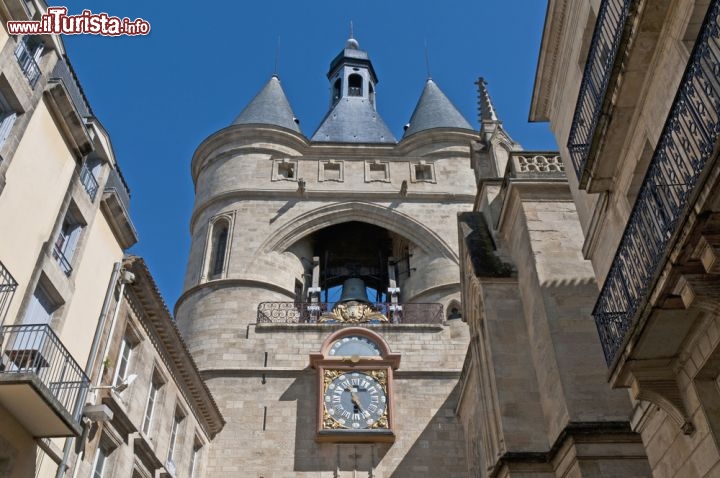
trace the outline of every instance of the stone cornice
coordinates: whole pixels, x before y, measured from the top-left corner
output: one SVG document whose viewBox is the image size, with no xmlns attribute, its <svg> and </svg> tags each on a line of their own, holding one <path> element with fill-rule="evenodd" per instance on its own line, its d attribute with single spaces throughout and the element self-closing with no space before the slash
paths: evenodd
<svg viewBox="0 0 720 478">
<path fill-rule="evenodd" d="M 179 389 L 187 401 L 198 421 L 209 437 L 213 438 L 223 427 L 225 422 L 213 397 L 201 377 L 198 369 L 171 315 L 142 257 L 130 256 L 125 259 L 125 268 L 131 271 L 136 277 L 130 288 L 141 305 L 145 314 L 139 314 L 140 320 L 153 340 L 156 349 L 163 359 L 174 378 Z"/>
</svg>

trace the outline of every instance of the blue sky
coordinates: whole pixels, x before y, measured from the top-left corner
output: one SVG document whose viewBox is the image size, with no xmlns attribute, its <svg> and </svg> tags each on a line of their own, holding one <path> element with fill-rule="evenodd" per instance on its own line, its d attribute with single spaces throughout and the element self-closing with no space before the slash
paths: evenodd
<svg viewBox="0 0 720 478">
<path fill-rule="evenodd" d="M 149 36 L 110 38 L 82 35 L 64 37 L 68 53 L 96 116 L 110 132 L 118 161 L 132 191 L 131 214 L 141 239 L 131 252 L 145 257 L 171 309 L 181 293 L 190 236 L 188 227 L 194 196 L 189 166 L 193 151 L 205 137 L 228 125 L 273 74 L 279 35 L 280 39 L 279 75 L 304 134 L 310 137 L 328 108 L 329 85 L 325 76 L 330 62 L 345 44 L 351 19 L 359 45 L 369 53 L 380 81 L 377 87 L 378 110 L 397 138 L 401 137 L 427 77 L 425 46 L 427 42 L 431 76 L 473 126 L 477 127 L 476 79 L 485 76 L 499 116 L 510 135 L 527 149 L 557 149 L 547 124 L 530 124 L 527 120 L 546 6 L 545 0 L 488 1 L 368 0 L 361 2 L 314 1 L 218 2 L 151 2 L 134 0 L 101 3 L 75 0 L 51 4 L 67 6 L 71 15 L 86 9 L 132 19 L 141 17 L 152 24 Z"/>
</svg>

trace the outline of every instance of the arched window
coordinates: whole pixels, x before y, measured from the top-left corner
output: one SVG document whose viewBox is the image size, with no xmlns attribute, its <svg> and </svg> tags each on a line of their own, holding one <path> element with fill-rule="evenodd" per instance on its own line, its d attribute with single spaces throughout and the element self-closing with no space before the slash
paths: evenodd
<svg viewBox="0 0 720 478">
<path fill-rule="evenodd" d="M 224 271 L 227 252 L 229 229 L 229 225 L 228 221 L 223 219 L 217 221 L 212 225 L 211 246 L 209 257 L 208 278 L 212 280 L 221 277 Z"/>
<path fill-rule="evenodd" d="M 453 299 L 447 307 L 447 311 L 446 320 L 462 319 L 462 310 L 461 306 L 459 302 Z"/>
<path fill-rule="evenodd" d="M 340 99 L 342 94 L 342 83 L 340 78 L 338 78 L 334 83 L 333 87 L 332 96 L 332 104 L 333 104 L 337 103 Z"/>
<path fill-rule="evenodd" d="M 348 78 L 348 96 L 363 96 L 362 87 L 362 76 L 358 74 L 351 74 Z"/>
</svg>

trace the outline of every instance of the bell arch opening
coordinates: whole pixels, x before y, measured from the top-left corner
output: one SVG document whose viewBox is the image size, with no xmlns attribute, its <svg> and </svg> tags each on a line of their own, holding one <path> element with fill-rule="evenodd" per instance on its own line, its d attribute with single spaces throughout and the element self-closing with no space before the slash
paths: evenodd
<svg viewBox="0 0 720 478">
<path fill-rule="evenodd" d="M 287 249 L 297 255 L 306 266 L 308 283 L 305 289 L 316 287 L 319 300 L 324 303 L 331 303 L 353 299 L 376 303 L 389 302 L 388 288 L 393 286 L 399 288 L 411 273 L 410 260 L 414 244 L 404 236 L 377 225 L 359 221 L 348 221 L 321 228 L 299 240 Z"/>
</svg>

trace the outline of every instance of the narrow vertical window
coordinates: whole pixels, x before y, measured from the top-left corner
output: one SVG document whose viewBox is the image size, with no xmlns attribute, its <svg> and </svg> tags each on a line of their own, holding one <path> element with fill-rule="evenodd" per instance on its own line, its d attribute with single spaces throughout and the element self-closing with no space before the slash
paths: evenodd
<svg viewBox="0 0 720 478">
<path fill-rule="evenodd" d="M 202 448 L 202 444 L 197 441 L 195 441 L 190 459 L 189 478 L 196 478 L 198 475 L 198 471 L 200 459 L 200 456 Z"/>
<path fill-rule="evenodd" d="M 218 221 L 213 225 L 211 249 L 209 273 L 210 279 L 220 278 L 224 270 L 227 247 L 229 228 L 227 221 Z"/>
<path fill-rule="evenodd" d="M 151 383 L 144 417 L 142 430 L 145 435 L 149 435 L 150 430 L 158 393 L 160 387 L 159 383 L 155 379 Z"/>
<path fill-rule="evenodd" d="M 180 425 L 184 417 L 179 410 L 176 410 L 171 430 L 169 447 L 168 452 L 167 458 L 167 462 L 174 464 L 174 459 L 178 436 Z"/>
<path fill-rule="evenodd" d="M 127 377 L 132 350 L 132 346 L 127 338 L 123 338 L 118 356 L 117 366 L 115 371 L 115 375 L 112 383 L 115 386 L 123 382 Z"/>
<path fill-rule="evenodd" d="M 95 458 L 91 478 L 101 478 L 104 476 L 104 472 L 107 455 L 106 451 L 100 447 L 98 447 Z"/>
<path fill-rule="evenodd" d="M 0 147 L 4 144 L 8 137 L 17 117 L 17 114 L 8 102 L 4 95 L 0 92 Z"/>
<path fill-rule="evenodd" d="M 334 82 L 333 86 L 333 90 L 332 103 L 333 105 L 339 101 L 341 97 L 342 93 L 341 91 L 342 87 L 342 83 L 340 78 L 339 78 Z"/>
<path fill-rule="evenodd" d="M 73 269 L 71 263 L 73 258 L 83 229 L 86 224 L 82 218 L 76 205 L 72 202 L 66 214 L 54 245 L 53 251 L 53 255 L 66 275 L 70 275 Z"/>
</svg>

